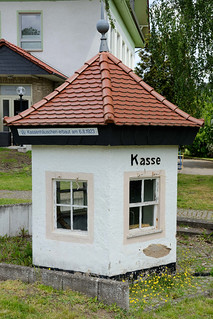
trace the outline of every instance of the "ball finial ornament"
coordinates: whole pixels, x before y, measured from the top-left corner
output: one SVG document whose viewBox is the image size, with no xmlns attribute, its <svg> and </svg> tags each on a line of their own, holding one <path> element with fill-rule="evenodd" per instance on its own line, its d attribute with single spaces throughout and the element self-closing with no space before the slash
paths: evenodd
<svg viewBox="0 0 213 319">
<path fill-rule="evenodd" d="M 102 19 L 98 21 L 96 25 L 98 32 L 102 33 L 100 34 L 105 34 L 109 29 L 109 23 L 105 20 Z"/>
</svg>

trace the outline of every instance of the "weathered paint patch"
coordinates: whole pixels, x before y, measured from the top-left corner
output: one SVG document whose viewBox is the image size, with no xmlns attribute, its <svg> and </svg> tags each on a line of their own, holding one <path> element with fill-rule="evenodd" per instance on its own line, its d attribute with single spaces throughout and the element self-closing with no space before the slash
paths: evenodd
<svg viewBox="0 0 213 319">
<path fill-rule="evenodd" d="M 171 249 L 171 248 L 166 247 L 165 245 L 157 244 L 152 244 L 150 245 L 146 248 L 143 250 L 143 253 L 147 256 L 151 257 L 158 258 L 166 256 L 170 253 Z"/>
</svg>

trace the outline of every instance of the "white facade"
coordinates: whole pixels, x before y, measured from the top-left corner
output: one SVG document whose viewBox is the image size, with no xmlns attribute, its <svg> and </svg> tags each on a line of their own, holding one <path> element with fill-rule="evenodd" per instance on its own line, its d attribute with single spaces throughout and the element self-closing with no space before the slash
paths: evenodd
<svg viewBox="0 0 213 319">
<path fill-rule="evenodd" d="M 20 33 L 20 14 L 41 14 L 41 33 L 42 49 L 28 50 L 35 56 L 64 74 L 70 76 L 88 60 L 99 52 L 100 40 L 101 35 L 96 31 L 96 24 L 100 17 L 100 0 L 77 0 L 75 1 L 16 1 L 12 2 L 8 1 L 0 1 L 0 37 L 16 45 L 21 46 Z M 134 64 L 134 43 L 116 9 L 112 4 L 112 16 L 115 20 L 115 30 L 108 32 L 109 41 L 109 48 L 113 54 L 119 57 L 127 65 L 133 68 Z M 117 45 L 117 35 L 119 35 L 119 40 Z"/>
<path fill-rule="evenodd" d="M 137 270 L 160 266 L 176 262 L 176 219 L 177 185 L 177 146 L 169 146 L 113 147 L 107 146 L 32 146 L 33 176 L 33 263 L 38 266 L 42 266 L 67 270 L 80 271 L 86 273 L 93 273 L 98 275 L 113 276 Z M 69 179 L 69 176 L 89 176 L 90 181 L 89 198 L 90 203 L 89 216 L 89 230 L 87 235 L 80 232 L 76 234 L 69 230 L 54 229 L 53 195 L 53 185 L 51 186 L 51 177 L 56 178 Z M 157 230 L 136 235 L 128 236 L 128 210 L 126 206 L 129 197 L 126 192 L 126 181 L 127 175 L 141 176 L 157 174 L 161 171 L 161 201 L 163 201 L 158 218 L 160 225 Z M 138 158 L 160 158 L 158 164 L 142 165 L 131 160 L 131 154 L 138 154 Z M 150 254 L 145 253 L 154 243 L 154 250 L 164 248 L 169 252 L 158 257 L 154 252 Z"/>
</svg>

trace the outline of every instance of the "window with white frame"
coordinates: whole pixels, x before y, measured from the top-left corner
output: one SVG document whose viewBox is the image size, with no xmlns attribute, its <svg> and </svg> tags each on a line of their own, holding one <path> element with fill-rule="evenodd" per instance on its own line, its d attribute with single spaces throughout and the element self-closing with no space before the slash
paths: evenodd
<svg viewBox="0 0 213 319">
<path fill-rule="evenodd" d="M 26 50 L 42 50 L 42 34 L 41 36 L 42 28 L 42 17 L 41 12 L 31 12 L 29 13 L 19 13 L 19 29 L 20 47 Z"/>
<path fill-rule="evenodd" d="M 124 41 L 122 41 L 122 61 L 125 65 L 126 63 L 126 46 Z"/>
<path fill-rule="evenodd" d="M 110 50 L 112 54 L 114 54 L 115 48 L 115 31 L 112 27 L 110 30 Z"/>
<path fill-rule="evenodd" d="M 156 224 L 156 219 L 157 207 L 159 203 L 159 190 L 158 192 L 159 178 L 143 178 L 145 179 L 134 180 L 130 180 L 129 183 L 129 229 L 155 228 Z"/>
<path fill-rule="evenodd" d="M 78 242 L 92 243 L 94 236 L 94 185 L 93 174 L 87 173 L 56 172 L 46 171 L 46 235 L 49 239 L 72 242 Z"/>
<path fill-rule="evenodd" d="M 147 171 L 125 172 L 124 175 L 124 242 L 128 244 L 133 242 L 144 241 L 154 238 L 162 238 L 165 234 L 165 170 L 159 170 L 157 171 Z"/>
<path fill-rule="evenodd" d="M 64 229 L 74 231 L 87 231 L 88 227 L 88 223 L 87 219 L 88 213 L 87 187 L 87 181 L 82 181 L 77 179 L 75 180 L 56 180 L 55 183 L 55 229 Z"/>
<path fill-rule="evenodd" d="M 116 54 L 118 59 L 121 59 L 121 37 L 119 33 L 117 33 L 117 49 Z"/>
</svg>

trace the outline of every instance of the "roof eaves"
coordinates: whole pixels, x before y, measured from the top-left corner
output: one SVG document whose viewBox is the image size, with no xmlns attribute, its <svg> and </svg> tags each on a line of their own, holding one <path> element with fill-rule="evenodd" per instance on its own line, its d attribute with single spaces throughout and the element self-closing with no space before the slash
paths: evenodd
<svg viewBox="0 0 213 319">
<path fill-rule="evenodd" d="M 46 71 L 50 74 L 57 76 L 63 79 L 65 79 L 68 77 L 50 66 L 44 62 L 35 57 L 29 52 L 28 52 L 21 48 L 11 43 L 4 39 L 0 39 L 0 46 L 6 45 L 5 46 L 17 53 L 38 66 Z"/>
<path fill-rule="evenodd" d="M 137 83 L 138 83 L 153 96 L 159 100 L 159 101 L 184 118 L 194 123 L 194 124 L 202 126 L 204 124 L 204 120 L 200 119 L 197 119 L 191 116 L 187 113 L 183 111 L 177 106 L 170 102 L 163 96 L 156 92 L 152 87 L 147 84 L 138 76 L 132 71 L 128 73 Z M 122 63 L 118 65 L 121 67 L 122 67 L 123 70 L 125 70 Z"/>
<path fill-rule="evenodd" d="M 12 117 L 5 116 L 3 119 L 3 122 L 6 124 L 11 124 L 11 123 L 19 120 L 23 118 L 20 116 L 20 114 L 19 114 L 17 115 L 16 115 Z"/>
<path fill-rule="evenodd" d="M 135 44 L 136 47 L 143 47 L 144 43 L 144 38 L 138 25 L 133 17 L 132 13 L 126 2 L 127 1 L 123 1 L 121 5 L 120 0 L 113 0 L 114 4 L 122 19 Z"/>
<path fill-rule="evenodd" d="M 44 98 L 43 99 L 33 105 L 28 109 L 27 109 L 15 116 L 11 117 L 4 117 L 4 123 L 11 125 L 15 124 L 14 122 L 20 121 L 22 119 L 28 115 L 29 115 L 36 110 L 45 104 L 48 100 L 49 99 Z"/>
<path fill-rule="evenodd" d="M 170 102 L 164 97 L 158 93 L 154 90 L 153 90 L 150 92 L 152 96 L 154 96 L 161 102 L 166 106 L 170 108 L 172 111 L 176 113 L 182 117 L 186 120 L 188 120 L 193 123 L 197 125 L 198 125 L 202 126 L 204 123 L 204 121 L 199 119 L 197 119 L 191 116 L 187 113 L 182 110 L 177 106 Z"/>
<path fill-rule="evenodd" d="M 152 87 L 147 84 L 137 75 L 129 68 L 120 61 L 116 61 L 116 64 L 120 67 L 128 74 L 138 83 L 147 91 L 153 96 L 166 106 L 170 108 L 170 109 L 178 114 L 185 119 L 190 121 L 197 125 L 203 126 L 202 125 L 204 124 L 204 120 L 200 119 L 197 119 L 191 116 L 187 113 L 183 111 L 175 105 L 167 100 L 166 99 L 166 98 L 155 91 Z M 115 60 L 113 56 L 111 55 L 110 54 L 110 59 Z"/>
<path fill-rule="evenodd" d="M 189 116 L 188 120 L 192 121 L 190 122 L 195 122 L 193 123 L 200 125 L 198 126 L 203 126 L 204 124 L 204 119 L 197 119 L 191 116 Z"/>
</svg>

